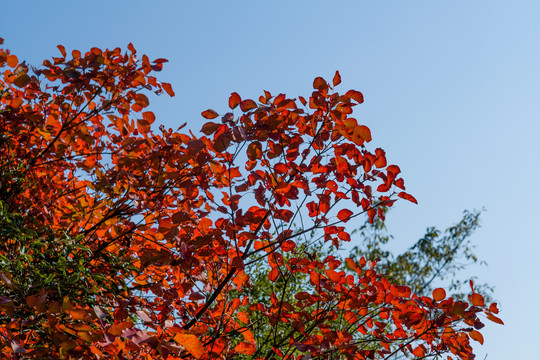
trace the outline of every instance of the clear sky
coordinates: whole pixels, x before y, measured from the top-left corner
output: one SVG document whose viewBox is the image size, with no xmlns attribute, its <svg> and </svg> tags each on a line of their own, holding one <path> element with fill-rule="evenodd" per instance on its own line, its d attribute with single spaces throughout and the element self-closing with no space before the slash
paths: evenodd
<svg viewBox="0 0 540 360">
<path fill-rule="evenodd" d="M 126 47 L 131 41 L 138 50 L 154 58 L 162 57 L 170 60 L 159 79 L 172 83 L 177 95 L 174 99 L 163 96 L 153 99 L 153 109 L 159 122 L 173 128 L 186 121 L 191 129 L 199 130 L 203 123 L 200 112 L 208 108 L 225 113 L 229 94 L 235 90 L 245 98 L 257 98 L 263 89 L 292 96 L 309 95 L 313 78 L 320 75 L 329 79 L 339 69 L 343 79 L 342 90 L 353 88 L 364 93 L 366 101 L 355 111 L 355 117 L 372 129 L 373 145 L 385 148 L 389 160 L 401 167 L 408 191 L 418 199 L 419 206 L 399 201 L 389 216 L 388 225 L 395 238 L 395 247 L 409 247 L 431 224 L 444 228 L 459 220 L 463 209 L 485 208 L 483 227 L 473 236 L 478 255 L 490 265 L 471 274 L 495 286 L 495 297 L 500 301 L 505 325 L 487 324 L 484 333 L 485 345 L 477 348 L 478 359 L 538 359 L 539 319 L 535 301 L 540 298 L 540 272 L 537 265 L 540 248 L 538 229 L 540 130 L 540 2 L 536 0 L 499 1 L 495 0 L 296 1 L 91 1 L 21 1 L 4 1 L 0 7 L 0 36 L 18 57 L 34 64 L 58 54 L 57 43 L 69 49 L 87 50 L 91 47 Z"/>
</svg>

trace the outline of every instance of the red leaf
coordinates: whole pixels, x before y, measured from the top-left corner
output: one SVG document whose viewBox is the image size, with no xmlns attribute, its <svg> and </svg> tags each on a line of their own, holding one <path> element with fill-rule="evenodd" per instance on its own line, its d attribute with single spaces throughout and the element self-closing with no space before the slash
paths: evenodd
<svg viewBox="0 0 540 360">
<path fill-rule="evenodd" d="M 411 195 L 404 192 L 400 192 L 398 195 L 399 197 L 412 202 L 416 204 L 418 204 L 417 200 Z"/>
<path fill-rule="evenodd" d="M 313 285 L 318 286 L 320 281 L 320 274 L 313 271 L 310 274 L 310 281 Z"/>
<path fill-rule="evenodd" d="M 311 298 L 311 294 L 310 294 L 307 292 L 300 292 L 296 294 L 295 297 L 298 300 L 306 300 L 310 298 Z"/>
<path fill-rule="evenodd" d="M 274 170 L 276 173 L 283 174 L 287 173 L 290 169 L 286 164 L 282 163 L 279 163 L 274 166 Z"/>
<path fill-rule="evenodd" d="M 205 135 L 210 135 L 214 133 L 218 128 L 218 127 L 222 125 L 217 123 L 211 122 L 206 122 L 208 123 L 204 124 L 201 130 Z"/>
<path fill-rule="evenodd" d="M 273 268 L 269 273 L 268 277 L 270 281 L 275 282 L 279 276 L 279 270 L 277 268 Z"/>
<path fill-rule="evenodd" d="M 444 289 L 442 288 L 438 288 L 434 290 L 433 291 L 432 296 L 433 294 L 433 299 L 436 301 L 440 301 L 446 298 L 446 293 Z"/>
<path fill-rule="evenodd" d="M 347 209 L 343 209 L 339 211 L 337 215 L 338 219 L 344 222 L 347 222 L 353 213 L 353 212 Z"/>
<path fill-rule="evenodd" d="M 341 77 L 339 71 L 336 71 L 335 75 L 333 79 L 333 86 L 336 86 L 340 84 L 341 82 Z"/>
<path fill-rule="evenodd" d="M 383 149 L 377 148 L 375 151 L 375 153 L 377 157 L 374 164 L 377 168 L 382 168 L 386 166 L 387 164 L 386 158 L 385 156 L 385 152 Z"/>
<path fill-rule="evenodd" d="M 386 169 L 388 173 L 392 174 L 395 178 L 401 171 L 400 168 L 396 165 L 389 165 Z"/>
<path fill-rule="evenodd" d="M 293 250 L 296 247 L 296 243 L 295 242 L 291 240 L 288 240 L 282 243 L 281 247 L 284 252 L 288 252 Z"/>
<path fill-rule="evenodd" d="M 215 111 L 211 109 L 209 109 L 207 110 L 202 112 L 201 114 L 204 118 L 209 119 L 213 119 L 219 116 L 219 114 Z"/>
<path fill-rule="evenodd" d="M 486 316 L 488 319 L 494 322 L 499 324 L 504 325 L 504 322 L 499 318 L 495 316 L 491 313 L 487 313 Z"/>
<path fill-rule="evenodd" d="M 257 107 L 257 105 L 254 101 L 250 99 L 246 99 L 240 103 L 240 106 L 241 110 L 245 112 L 255 108 Z"/>
<path fill-rule="evenodd" d="M 183 347 L 196 358 L 199 358 L 203 356 L 205 352 L 205 348 L 199 339 L 195 335 L 187 333 L 178 333 L 173 338 L 177 343 Z"/>
<path fill-rule="evenodd" d="M 169 96 L 174 97 L 175 95 L 175 94 L 172 88 L 171 84 L 164 82 L 162 82 L 162 88 L 166 91 Z"/>
<path fill-rule="evenodd" d="M 41 304 L 44 302 L 47 296 L 47 293 L 43 293 L 45 294 L 37 295 L 32 295 L 25 298 L 25 300 L 28 306 L 32 308 Z"/>
<path fill-rule="evenodd" d="M 317 77 L 316 79 L 315 77 L 313 84 L 313 88 L 319 90 L 322 86 L 322 88 L 326 88 L 328 85 L 325 80 L 321 77 Z"/>
<path fill-rule="evenodd" d="M 285 222 L 289 222 L 293 216 L 294 214 L 291 210 L 285 209 L 279 209 L 281 210 L 277 210 L 274 214 L 275 218 L 278 219 L 284 220 Z"/>
<path fill-rule="evenodd" d="M 232 262 L 231 262 L 234 267 L 240 270 L 243 270 L 245 266 L 244 263 L 243 259 L 240 257 L 237 256 L 233 258 Z"/>
<path fill-rule="evenodd" d="M 241 102 L 242 101 L 240 96 L 238 93 L 234 92 L 230 94 L 229 101 L 229 107 L 232 109 L 236 108 Z"/>
</svg>

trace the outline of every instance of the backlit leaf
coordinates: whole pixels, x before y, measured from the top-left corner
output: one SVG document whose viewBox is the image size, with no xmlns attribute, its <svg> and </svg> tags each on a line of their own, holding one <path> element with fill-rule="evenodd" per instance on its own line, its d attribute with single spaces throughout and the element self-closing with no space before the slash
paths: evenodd
<svg viewBox="0 0 540 360">
<path fill-rule="evenodd" d="M 236 344 L 235 350 L 236 352 L 241 354 L 252 355 L 255 353 L 256 349 L 255 345 L 251 343 L 245 342 L 240 342 L 237 346 Z"/>
<path fill-rule="evenodd" d="M 203 356 L 205 352 L 205 348 L 199 339 L 195 335 L 187 333 L 177 333 L 173 338 L 177 343 L 183 347 L 192 355 L 196 358 L 199 358 Z"/>
</svg>

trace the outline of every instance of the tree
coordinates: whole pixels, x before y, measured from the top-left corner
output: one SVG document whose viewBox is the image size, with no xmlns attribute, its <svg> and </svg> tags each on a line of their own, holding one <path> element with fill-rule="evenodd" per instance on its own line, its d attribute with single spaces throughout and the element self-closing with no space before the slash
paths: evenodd
<svg viewBox="0 0 540 360">
<path fill-rule="evenodd" d="M 461 271 L 473 264 L 481 263 L 473 252 L 469 237 L 479 226 L 480 211 L 465 211 L 462 220 L 442 232 L 434 227 L 428 228 L 425 235 L 407 250 L 396 256 L 385 247 L 393 237 L 387 233 L 384 222 L 379 218 L 375 218 L 373 222 L 366 221 L 360 228 L 351 232 L 352 241 L 359 243 L 349 252 L 348 257 L 357 263 L 363 258 L 372 264 L 376 262 L 377 271 L 382 274 L 391 282 L 398 285 L 408 285 L 413 293 L 422 296 L 427 296 L 435 290 L 434 281 L 451 291 L 451 296 L 455 299 L 466 299 L 465 293 L 461 291 L 465 282 L 460 275 Z M 296 294 L 309 286 L 309 275 L 289 277 L 273 283 L 267 278 L 271 269 L 266 263 L 261 263 L 247 271 L 254 285 L 245 290 L 254 303 L 268 303 L 272 293 L 279 294 L 283 302 L 294 303 Z M 262 339 L 258 343 L 259 348 L 272 348 L 273 334 L 285 334 L 291 330 L 291 324 L 284 323 L 272 325 L 268 319 L 254 319 L 249 320 L 259 322 L 255 334 L 255 338 Z M 308 237 L 296 244 L 302 251 L 318 261 L 336 253 L 332 247 L 324 243 L 321 238 Z M 348 274 L 354 274 L 344 260 L 345 256 L 341 255 L 337 257 L 342 263 L 338 269 Z M 485 284 L 480 287 L 484 293 L 491 293 L 492 289 Z M 359 341 L 366 340 L 366 336 L 361 333 L 353 334 Z M 403 358 L 405 354 L 397 354 L 391 359 Z M 291 257 L 284 256 L 285 264 Z"/>
<path fill-rule="evenodd" d="M 233 112 L 220 117 L 213 109 L 201 113 L 208 120 L 198 136 L 160 127 L 158 132 L 151 127 L 156 117 L 148 109 L 148 92 L 174 94 L 170 84 L 158 81 L 153 73 L 161 70 L 165 59 L 150 60 L 145 54 L 139 58 L 131 43 L 127 51 L 92 49 L 84 54 L 74 49 L 69 57 L 63 46 L 58 46 L 62 55 L 31 69 L 8 50 L 0 50 L 1 82 L 0 151 L 2 234 L 1 256 L 0 345 L 6 358 L 209 359 L 238 357 L 255 358 L 297 358 L 338 356 L 351 359 L 388 358 L 398 351 L 420 357 L 450 353 L 466 360 L 473 357 L 468 338 L 482 341 L 480 314 L 498 323 L 496 304 L 486 305 L 483 296 L 473 290 L 468 302 L 447 298 L 443 289 L 435 289 L 431 296 L 415 296 L 407 286 L 393 284 L 362 259 L 344 261 L 354 274 L 336 271 L 341 263 L 335 256 L 313 259 L 297 245 L 304 234 L 317 233 L 337 248 L 350 238 L 344 223 L 365 213 L 372 222 L 399 198 L 416 202 L 405 190 L 397 165 L 388 165 L 382 148 L 371 152 L 363 145 L 372 140 L 369 129 L 350 116 L 354 106 L 363 102 L 363 94 L 352 89 L 341 95 L 333 90 L 341 81 L 337 72 L 331 84 L 316 77 L 311 97 L 294 99 L 266 92 L 256 101 L 232 94 L 228 103 Z M 310 287 L 296 293 L 294 303 L 286 302 L 273 292 L 266 303 L 252 303 L 244 290 L 250 287 L 249 269 L 262 262 L 270 266 L 269 280 L 276 283 L 308 275 Z M 254 336 L 259 322 L 253 318 L 266 319 L 274 326 L 293 324 L 290 333 L 274 334 L 272 347 L 266 350 Z"/>
</svg>

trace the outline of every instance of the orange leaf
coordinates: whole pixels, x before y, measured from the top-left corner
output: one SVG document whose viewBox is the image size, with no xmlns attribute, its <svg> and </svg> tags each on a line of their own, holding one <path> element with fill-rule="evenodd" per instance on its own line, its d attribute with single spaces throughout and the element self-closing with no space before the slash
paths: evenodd
<svg viewBox="0 0 540 360">
<path fill-rule="evenodd" d="M 65 47 L 61 45 L 57 45 L 57 47 L 60 51 L 63 57 L 65 58 L 66 56 L 66 52 Z"/>
<path fill-rule="evenodd" d="M 162 83 L 162 88 L 166 91 L 169 96 L 174 97 L 175 95 L 175 94 L 172 88 L 171 84 L 163 82 Z"/>
<path fill-rule="evenodd" d="M 433 291 L 433 299 L 436 301 L 440 301 L 446 298 L 446 293 L 444 289 L 442 288 L 438 288 L 434 290 Z"/>
<path fill-rule="evenodd" d="M 229 98 L 229 106 L 232 110 L 233 109 L 239 105 L 242 100 L 239 94 L 235 92 L 233 92 Z"/>
<path fill-rule="evenodd" d="M 336 86 L 340 84 L 341 82 L 341 77 L 339 71 L 336 71 L 335 75 L 333 79 L 333 86 Z"/>
<path fill-rule="evenodd" d="M 475 330 L 473 330 L 469 332 L 469 336 L 474 340 L 482 344 L 484 343 L 484 339 L 481 333 Z"/>
<path fill-rule="evenodd" d="M 245 112 L 255 108 L 257 107 L 257 105 L 254 101 L 250 99 L 246 99 L 240 103 L 240 106 L 241 110 Z"/>
<path fill-rule="evenodd" d="M 424 357 L 425 355 L 425 351 L 422 347 L 418 346 L 411 353 L 417 357 Z"/>
<path fill-rule="evenodd" d="M 346 258 L 345 261 L 348 267 L 352 270 L 357 270 L 355 269 L 359 266 L 350 258 Z"/>
<path fill-rule="evenodd" d="M 353 99 L 360 104 L 361 103 L 363 103 L 364 99 L 363 95 L 361 92 L 353 90 L 349 90 L 346 94 L 348 97 Z"/>
<path fill-rule="evenodd" d="M 482 295 L 477 293 L 473 293 L 470 297 L 471 302 L 474 306 L 478 306 L 481 307 L 485 306 L 484 299 Z"/>
<path fill-rule="evenodd" d="M 204 118 L 209 119 L 213 119 L 219 116 L 219 114 L 215 111 L 211 109 L 209 109 L 207 110 L 202 112 L 201 114 Z"/>
<path fill-rule="evenodd" d="M 205 348 L 199 339 L 195 335 L 187 333 L 178 333 L 173 338 L 178 344 L 182 346 L 190 353 L 196 358 L 199 358 L 203 356 L 205 352 Z"/>
<path fill-rule="evenodd" d="M 126 329 L 133 327 L 134 325 L 135 324 L 130 321 L 124 321 L 126 322 L 121 322 L 113 325 L 108 329 L 108 333 L 113 334 L 111 335 L 117 336 L 119 335 Z"/>
<path fill-rule="evenodd" d="M 353 212 L 347 209 L 343 209 L 339 211 L 337 215 L 338 219 L 344 222 L 347 222 L 353 213 Z"/>
<path fill-rule="evenodd" d="M 245 340 L 250 343 L 255 344 L 255 339 L 253 333 L 249 330 L 245 330 L 241 332 Z M 247 322 L 248 321 L 244 322 L 247 323 Z"/>
<path fill-rule="evenodd" d="M 504 322 L 499 318 L 490 313 L 487 313 L 486 316 L 488 319 L 494 322 L 499 324 L 504 325 Z"/>
<path fill-rule="evenodd" d="M 370 130 L 367 126 L 361 125 L 359 125 L 359 126 L 355 128 L 355 132 L 367 142 L 370 142 L 372 139 Z"/>
<path fill-rule="evenodd" d="M 247 342 L 242 342 L 237 345 L 236 344 L 235 351 L 238 353 L 246 354 L 248 355 L 252 355 L 255 353 L 256 349 L 255 345 L 252 344 Z"/>
<path fill-rule="evenodd" d="M 15 68 L 18 64 L 18 60 L 17 56 L 13 55 L 9 55 L 8 57 L 7 55 L 7 65 L 12 68 Z"/>
<path fill-rule="evenodd" d="M 150 124 L 152 124 L 155 120 L 155 116 L 153 112 L 147 111 L 142 113 L 143 118 Z"/>
</svg>

